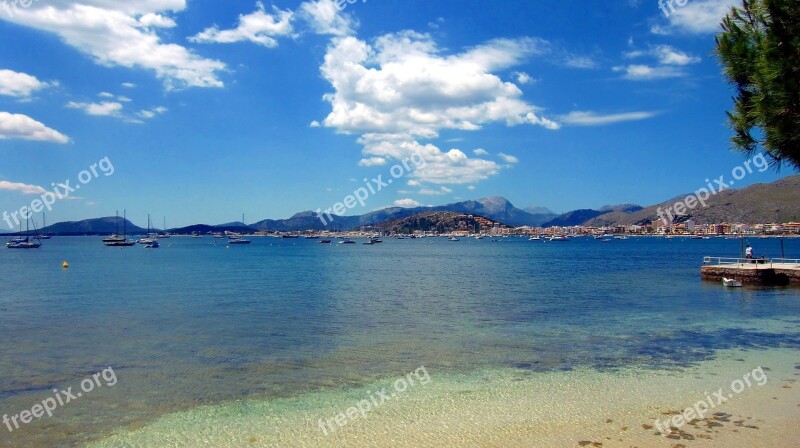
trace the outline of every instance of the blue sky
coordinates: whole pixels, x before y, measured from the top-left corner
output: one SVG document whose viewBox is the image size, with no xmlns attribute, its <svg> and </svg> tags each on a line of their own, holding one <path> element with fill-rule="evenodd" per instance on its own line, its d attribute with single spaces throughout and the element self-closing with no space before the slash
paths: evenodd
<svg viewBox="0 0 800 448">
<path fill-rule="evenodd" d="M 685 6 L 666 6 L 668 18 L 655 0 L 597 2 L 571 1 L 474 1 L 358 0 L 351 4 L 325 0 L 264 2 L 193 0 L 34 0 L 28 7 L 0 1 L 0 210 L 15 211 L 68 178 L 74 187 L 80 172 L 108 156 L 114 174 L 97 176 L 68 198 L 52 205 L 48 223 L 111 215 L 126 208 L 130 219 L 143 225 L 149 212 L 159 224 L 165 215 L 169 226 L 223 222 L 288 217 L 301 210 L 325 209 L 360 187 L 364 178 L 388 177 L 390 167 L 413 154 L 422 154 L 427 164 L 373 195 L 351 215 L 391 205 L 440 204 L 501 194 L 519 207 L 538 205 L 560 212 L 617 203 L 652 204 L 705 186 L 705 179 L 729 174 L 746 157 L 729 149 L 725 115 L 732 94 L 713 55 L 714 34 L 723 13 L 734 0 L 689 0 Z M 752 173 L 735 186 L 772 181 L 790 171 Z"/>
</svg>

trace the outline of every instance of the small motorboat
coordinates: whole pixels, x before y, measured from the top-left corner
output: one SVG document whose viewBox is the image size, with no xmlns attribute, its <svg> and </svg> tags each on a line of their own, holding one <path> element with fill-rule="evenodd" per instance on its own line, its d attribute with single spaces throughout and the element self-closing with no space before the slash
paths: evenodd
<svg viewBox="0 0 800 448">
<path fill-rule="evenodd" d="M 461 241 L 457 238 L 455 237 L 452 237 L 448 238 L 448 241 L 452 241 L 454 242 Z"/>
<path fill-rule="evenodd" d="M 228 244 L 233 245 L 242 245 L 251 244 L 251 240 L 243 238 L 237 235 L 232 235 L 228 237 Z"/>
<path fill-rule="evenodd" d="M 742 287 L 742 282 L 734 279 L 724 278 L 723 276 L 722 282 L 724 287 Z"/>
<path fill-rule="evenodd" d="M 352 240 L 348 239 L 345 239 L 341 241 L 340 240 L 338 244 L 356 244 L 356 242 Z"/>
<path fill-rule="evenodd" d="M 529 238 L 529 241 L 540 241 L 543 239 L 539 236 L 537 235 Z"/>
<path fill-rule="evenodd" d="M 325 239 L 321 240 L 317 243 L 324 244 L 330 244 L 331 242 L 331 240 Z"/>
<path fill-rule="evenodd" d="M 569 241 L 569 238 L 566 236 L 561 235 L 563 236 L 553 236 L 548 240 L 551 242 L 562 242 Z"/>
<path fill-rule="evenodd" d="M 146 244 L 145 247 L 147 249 L 152 249 L 159 248 L 160 246 L 159 242 L 157 240 L 153 240 L 152 242 Z"/>
</svg>

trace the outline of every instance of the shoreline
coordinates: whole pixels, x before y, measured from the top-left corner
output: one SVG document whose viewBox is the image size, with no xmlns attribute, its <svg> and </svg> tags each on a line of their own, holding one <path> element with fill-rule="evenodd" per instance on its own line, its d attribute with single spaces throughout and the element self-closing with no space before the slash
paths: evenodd
<svg viewBox="0 0 800 448">
<path fill-rule="evenodd" d="M 633 367 L 609 373 L 582 368 L 573 371 L 536 373 L 517 369 L 499 369 L 465 374 L 430 371 L 431 383 L 411 391 L 326 436 L 316 424 L 319 418 L 329 417 L 354 405 L 369 392 L 391 384 L 386 380 L 358 388 L 309 393 L 289 399 L 239 401 L 198 407 L 191 410 L 166 415 L 135 431 L 119 430 L 114 435 L 89 446 L 101 447 L 178 445 L 183 446 L 343 446 L 395 446 L 400 442 L 408 446 L 565 446 L 617 446 L 670 447 L 688 443 L 692 446 L 724 446 L 728 447 L 783 446 L 800 436 L 796 422 L 800 420 L 800 353 L 789 348 L 758 351 L 728 350 L 718 352 L 715 358 L 689 368 L 652 371 Z M 669 437 L 660 436 L 654 426 L 656 419 L 664 420 L 687 407 L 761 365 L 769 380 L 762 386 L 749 387 L 716 408 L 706 418 L 686 425 Z"/>
</svg>

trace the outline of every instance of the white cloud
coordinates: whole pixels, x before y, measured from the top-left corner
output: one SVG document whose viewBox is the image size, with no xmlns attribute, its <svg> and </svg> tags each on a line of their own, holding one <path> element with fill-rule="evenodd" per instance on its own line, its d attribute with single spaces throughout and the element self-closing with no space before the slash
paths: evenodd
<svg viewBox="0 0 800 448">
<path fill-rule="evenodd" d="M 502 153 L 498 153 L 498 157 L 503 161 L 508 164 L 516 164 L 520 161 L 517 157 L 503 153 L 501 152 Z"/>
<path fill-rule="evenodd" d="M 650 80 L 684 76 L 686 73 L 680 68 L 691 64 L 695 64 L 701 61 L 699 57 L 688 54 L 669 45 L 659 45 L 646 50 L 633 50 L 622 54 L 625 59 L 637 59 L 646 57 L 650 57 L 656 61 L 656 65 L 642 64 L 634 64 L 612 67 L 613 71 L 623 73 L 623 78 L 631 80 Z"/>
<path fill-rule="evenodd" d="M 114 98 L 114 95 L 108 92 L 101 92 L 97 95 L 103 98 Z"/>
<path fill-rule="evenodd" d="M 376 166 L 382 166 L 388 163 L 387 159 L 383 157 L 370 157 L 359 160 L 359 166 L 369 167 Z"/>
<path fill-rule="evenodd" d="M 417 193 L 424 195 L 443 195 L 452 193 L 453 190 L 450 189 L 444 186 L 441 186 L 441 187 L 437 189 L 429 188 L 423 188 Z"/>
<path fill-rule="evenodd" d="M 489 155 L 489 152 L 482 148 L 478 148 L 478 149 L 473 150 L 473 152 L 475 155 L 484 156 Z"/>
<path fill-rule="evenodd" d="M 77 102 L 71 101 L 65 106 L 69 108 L 81 110 L 85 112 L 86 114 L 96 116 L 118 116 L 123 108 L 122 104 L 116 101 L 112 101 L 97 103 Z"/>
<path fill-rule="evenodd" d="M 158 14 L 149 13 L 144 15 L 139 18 L 139 23 L 146 28 L 150 27 L 157 28 L 173 28 L 177 25 L 174 20 L 169 17 Z"/>
<path fill-rule="evenodd" d="M 19 114 L 13 114 L 6 112 L 0 112 L 0 140 L 5 139 L 19 139 L 59 143 L 69 143 L 69 138 L 66 136 L 25 115 Z"/>
<path fill-rule="evenodd" d="M 511 75 L 515 77 L 515 78 L 518 84 L 523 85 L 529 84 L 533 84 L 537 81 L 527 73 L 523 72 L 515 72 Z"/>
<path fill-rule="evenodd" d="M 335 90 L 323 97 L 333 109 L 323 122 L 324 126 L 334 128 L 341 133 L 362 135 L 359 141 L 364 147 L 362 165 L 372 165 L 378 161 L 401 160 L 420 150 L 429 164 L 413 173 L 422 182 L 440 184 L 477 182 L 498 173 L 501 167 L 493 161 L 469 158 L 459 149 L 444 150 L 429 144 L 422 144 L 417 140 L 437 137 L 442 129 L 473 131 L 488 123 L 505 122 L 507 126 L 532 124 L 555 130 L 560 126 L 554 121 L 540 116 L 540 108 L 523 101 L 521 90 L 513 83 L 504 81 L 492 72 L 509 68 L 546 51 L 548 43 L 534 38 L 508 39 L 495 39 L 457 54 L 445 55 L 427 34 L 406 31 L 378 37 L 372 45 L 353 37 L 334 38 L 325 57 L 321 72 Z"/>
<path fill-rule="evenodd" d="M 344 13 L 336 6 L 337 0 L 315 0 L 302 3 L 299 9 L 298 13 L 308 24 L 315 33 L 324 35 L 343 36 L 348 36 L 353 34 L 355 29 L 358 25 L 357 21 L 350 15 Z"/>
<path fill-rule="evenodd" d="M 274 8 L 272 13 L 266 13 L 262 2 L 257 2 L 257 10 L 247 15 L 240 15 L 237 29 L 221 30 L 214 26 L 206 29 L 200 33 L 188 39 L 193 42 L 206 43 L 230 43 L 248 41 L 270 48 L 275 48 L 278 44 L 276 37 L 288 36 L 293 33 L 292 21 L 293 15 L 291 11 Z"/>
<path fill-rule="evenodd" d="M 390 136 L 378 134 L 370 134 L 363 137 L 358 141 L 364 145 L 364 154 L 370 157 L 375 157 L 383 159 L 403 160 L 408 159 L 417 160 L 421 157 L 425 163 L 415 169 L 410 175 L 415 180 L 426 183 L 442 185 L 447 184 L 463 184 L 481 181 L 499 173 L 501 168 L 496 162 L 477 158 L 468 158 L 460 149 L 451 149 L 445 152 L 435 145 L 429 144 L 424 145 L 412 139 L 401 136 Z"/>
<path fill-rule="evenodd" d="M 472 191 L 476 189 L 477 188 L 473 185 L 471 185 L 466 188 L 471 191 Z"/>
<path fill-rule="evenodd" d="M 17 183 L 6 181 L 0 181 L 0 191 L 16 191 L 22 194 L 29 195 L 40 195 L 46 192 L 44 188 L 40 186 L 21 183 Z"/>
<path fill-rule="evenodd" d="M 315 120 L 311 122 L 309 126 L 312 128 L 318 128 L 322 125 L 316 120 Z"/>
<path fill-rule="evenodd" d="M 635 50 L 624 53 L 623 56 L 628 59 L 635 59 L 647 56 L 655 58 L 660 65 L 670 65 L 683 66 L 698 63 L 702 60 L 698 57 L 690 55 L 669 45 L 659 45 L 646 50 Z"/>
<path fill-rule="evenodd" d="M 655 55 L 658 57 L 660 63 L 664 65 L 677 65 L 682 66 L 697 63 L 701 60 L 699 57 L 689 55 L 668 45 L 659 45 L 653 50 Z"/>
<path fill-rule="evenodd" d="M 120 85 L 123 87 L 128 89 L 132 89 L 136 87 L 136 84 L 129 82 L 124 82 Z"/>
<path fill-rule="evenodd" d="M 28 74 L 5 69 L 0 70 L 0 95 L 3 95 L 22 98 L 26 98 L 36 91 L 52 86 L 53 84 L 40 81 L 34 76 Z"/>
<path fill-rule="evenodd" d="M 596 67 L 597 64 L 591 57 L 585 56 L 569 55 L 565 58 L 564 63 L 567 67 L 583 69 L 591 69 Z"/>
<path fill-rule="evenodd" d="M 665 2 L 664 8 L 669 15 L 667 18 L 670 30 L 675 30 L 686 33 L 697 34 L 707 34 L 714 33 L 721 30 L 720 24 L 726 13 L 728 13 L 733 6 L 741 6 L 741 0 L 692 0 L 683 6 L 673 4 L 673 8 L 670 7 L 670 1 Z M 651 30 L 654 34 L 665 34 L 670 31 L 656 24 Z M 663 10 L 659 15 L 663 18 Z"/>
<path fill-rule="evenodd" d="M 408 198 L 404 199 L 401 199 L 394 201 L 393 205 L 396 207 L 409 208 L 413 208 L 418 207 L 422 205 L 421 203 L 415 200 Z"/>
<path fill-rule="evenodd" d="M 408 187 L 409 186 L 420 186 L 421 184 L 419 181 L 412 179 L 407 182 Z"/>
<path fill-rule="evenodd" d="M 641 64 L 632 64 L 632 65 L 612 67 L 614 72 L 623 72 L 623 78 L 631 80 L 642 81 L 662 79 L 685 76 L 685 72 L 672 66 L 653 66 Z"/>
<path fill-rule="evenodd" d="M 151 119 L 158 115 L 166 113 L 168 110 L 167 108 L 159 106 L 151 109 L 147 109 L 137 112 L 138 116 L 145 119 Z"/>
<path fill-rule="evenodd" d="M 5 20 L 58 35 L 67 44 L 93 57 L 98 64 L 112 67 L 116 66 L 152 70 L 164 83 L 167 89 L 187 87 L 222 87 L 223 83 L 218 77 L 218 73 L 226 68 L 225 64 L 219 61 L 201 57 L 184 47 L 176 44 L 162 42 L 158 32 L 171 21 L 160 13 L 183 11 L 186 6 L 186 0 L 135 0 L 127 1 L 105 0 L 82 0 L 80 4 L 65 0 L 53 0 L 46 2 L 35 2 L 30 7 L 18 9 L 13 16 L 0 15 Z"/>
<path fill-rule="evenodd" d="M 568 125 L 581 126 L 598 126 L 630 121 L 636 121 L 648 119 L 657 115 L 657 112 L 632 112 L 613 114 L 602 115 L 589 111 L 574 111 L 560 118 L 562 122 Z"/>
</svg>

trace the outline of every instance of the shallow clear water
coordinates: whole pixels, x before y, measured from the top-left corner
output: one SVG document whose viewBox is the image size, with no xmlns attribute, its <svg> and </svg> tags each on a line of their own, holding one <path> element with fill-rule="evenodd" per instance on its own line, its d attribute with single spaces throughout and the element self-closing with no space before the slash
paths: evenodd
<svg viewBox="0 0 800 448">
<path fill-rule="evenodd" d="M 2 279 L 0 334 L 0 413 L 15 414 L 98 371 L 111 365 L 120 381 L 58 409 L 53 418 L 34 421 L 11 433 L 0 427 L 0 446 L 70 446 L 92 440 L 120 427 L 137 428 L 165 414 L 202 405 L 245 399 L 294 399 L 304 394 L 357 387 L 401 375 L 422 365 L 446 375 L 465 375 L 499 367 L 531 372 L 610 371 L 627 368 L 664 369 L 685 367 L 713 356 L 720 349 L 800 348 L 800 289 L 749 287 L 731 290 L 698 278 L 703 255 L 737 256 L 739 240 L 695 240 L 640 238 L 603 243 L 585 237 L 565 243 L 534 242 L 513 238 L 449 242 L 444 239 L 394 240 L 371 246 L 322 245 L 313 240 L 254 239 L 252 246 L 226 246 L 211 239 L 171 238 L 158 250 L 107 248 L 96 238 L 54 238 L 38 251 L 0 251 Z M 778 239 L 751 239 L 756 255 L 780 256 Z M 786 256 L 800 257 L 800 239 L 785 240 Z M 65 259 L 71 268 L 60 268 Z"/>
</svg>

